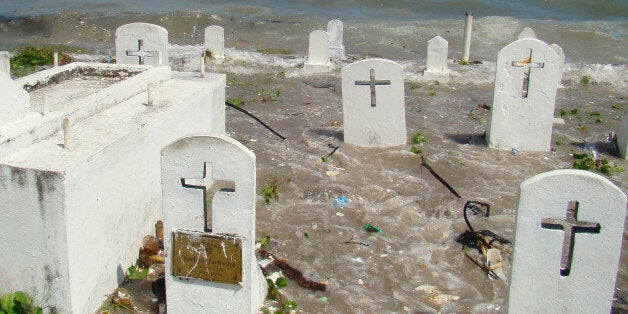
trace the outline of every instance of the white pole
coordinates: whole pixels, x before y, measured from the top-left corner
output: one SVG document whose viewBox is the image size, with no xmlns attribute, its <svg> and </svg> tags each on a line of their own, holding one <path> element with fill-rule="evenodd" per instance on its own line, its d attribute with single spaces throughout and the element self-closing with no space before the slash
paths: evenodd
<svg viewBox="0 0 628 314">
<path fill-rule="evenodd" d="M 201 78 L 204 78 L 205 76 L 205 68 L 204 55 L 201 55 L 200 58 L 200 68 Z"/>
<path fill-rule="evenodd" d="M 163 64 L 162 56 L 162 52 L 160 51 L 157 52 L 158 60 L 158 66 L 162 66 Z"/>
<path fill-rule="evenodd" d="M 53 63 L 54 67 L 58 67 L 59 65 L 58 52 L 55 51 L 53 54 Z"/>
<path fill-rule="evenodd" d="M 64 149 L 69 149 L 69 135 L 70 131 L 69 118 L 65 117 L 63 119 L 63 139 L 64 143 L 63 145 Z"/>
<path fill-rule="evenodd" d="M 469 60 L 470 49 L 471 41 L 471 36 L 473 17 L 473 13 L 467 12 L 464 14 L 466 15 L 465 20 L 464 37 L 463 52 L 462 61 L 464 62 L 468 62 Z"/>
</svg>

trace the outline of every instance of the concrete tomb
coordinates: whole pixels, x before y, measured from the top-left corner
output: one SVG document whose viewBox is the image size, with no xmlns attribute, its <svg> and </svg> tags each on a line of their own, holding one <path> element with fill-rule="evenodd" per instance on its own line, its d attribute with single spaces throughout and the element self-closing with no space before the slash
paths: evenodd
<svg viewBox="0 0 628 314">
<path fill-rule="evenodd" d="M 0 98 L 0 117 L 0 128 L 6 127 L 5 125 L 21 119 L 27 115 L 30 105 L 30 96 L 21 86 L 10 78 L 8 74 L 0 73 L 0 92 L 2 95 Z"/>
<path fill-rule="evenodd" d="M 628 159 L 628 110 L 626 110 L 623 117 L 621 124 L 617 133 L 617 143 L 620 157 L 625 158 L 623 159 Z"/>
<path fill-rule="evenodd" d="M 8 51 L 0 51 L 0 73 L 3 73 L 9 76 L 10 76 L 10 56 Z"/>
<path fill-rule="evenodd" d="M 529 27 L 524 27 L 524 28 L 520 33 L 518 36 L 518 39 L 522 39 L 527 38 L 537 39 L 535 32 Z"/>
<path fill-rule="evenodd" d="M 404 85 L 403 68 L 398 64 L 389 60 L 375 58 L 358 61 L 343 67 L 341 72 L 342 80 L 343 115 L 344 129 L 344 142 L 365 147 L 381 147 L 402 145 L 406 143 L 406 133 L 404 95 Z"/>
<path fill-rule="evenodd" d="M 164 28 L 157 25 L 145 23 L 131 23 L 120 26 L 115 32 L 116 54 L 116 63 L 121 64 L 133 64 L 158 66 L 163 65 L 168 65 L 168 31 Z"/>
<path fill-rule="evenodd" d="M 437 80 L 444 83 L 449 81 L 449 71 L 447 67 L 448 42 L 440 36 L 436 36 L 428 41 L 427 50 L 426 69 L 424 72 L 424 78 L 431 80 Z"/>
<path fill-rule="evenodd" d="M 210 51 L 212 53 L 212 57 L 216 59 L 224 59 L 224 47 L 225 43 L 224 32 L 224 28 L 216 25 L 212 25 L 205 28 L 205 41 L 204 45 L 206 50 Z"/>
<path fill-rule="evenodd" d="M 309 38 L 309 42 L 308 57 L 307 61 L 304 65 L 304 70 L 311 73 L 322 72 L 327 72 L 331 70 L 332 65 L 329 56 L 329 35 L 326 31 L 320 30 L 311 31 Z"/>
<path fill-rule="evenodd" d="M 329 35 L 329 55 L 331 59 L 338 60 L 345 60 L 345 47 L 343 44 L 343 22 L 337 19 L 333 19 L 328 22 L 327 27 L 327 31 Z"/>
<path fill-rule="evenodd" d="M 500 50 L 497 57 L 494 93 L 486 136 L 488 144 L 492 147 L 500 149 L 516 149 L 520 151 L 549 151 L 551 142 L 552 127 L 557 85 L 560 81 L 560 62 L 558 54 L 545 43 L 536 39 L 526 38 L 513 42 Z"/>
<path fill-rule="evenodd" d="M 185 135 L 197 133 L 225 133 L 225 75 L 215 74 L 200 81 L 189 74 L 171 72 L 168 66 L 73 63 L 32 74 L 7 85 L 5 75 L 0 75 L 2 94 L 13 93 L 22 104 L 27 103 L 27 113 L 0 127 L 0 231 L 0 243 L 6 244 L 11 254 L 0 254 L 0 278 L 6 291 L 24 290 L 32 294 L 35 300 L 41 300 L 50 293 L 49 305 L 59 313 L 93 313 L 125 278 L 125 270 L 136 262 L 139 244 L 144 236 L 153 233 L 155 222 L 162 218 L 161 197 L 160 152 L 164 146 Z"/>
<path fill-rule="evenodd" d="M 240 143 L 225 135 L 197 135 L 181 138 L 162 149 L 162 178 L 164 227 L 165 233 L 164 246 L 167 252 L 166 269 L 167 313 L 256 313 L 264 300 L 267 290 L 266 281 L 261 272 L 255 256 L 255 202 L 256 176 L 255 155 Z"/>
<path fill-rule="evenodd" d="M 551 171 L 531 177 L 521 184 L 517 214 L 509 299 L 509 313 L 610 313 L 624 232 L 624 222 L 627 205 L 626 195 L 606 178 L 588 171 L 567 169 Z"/>
</svg>

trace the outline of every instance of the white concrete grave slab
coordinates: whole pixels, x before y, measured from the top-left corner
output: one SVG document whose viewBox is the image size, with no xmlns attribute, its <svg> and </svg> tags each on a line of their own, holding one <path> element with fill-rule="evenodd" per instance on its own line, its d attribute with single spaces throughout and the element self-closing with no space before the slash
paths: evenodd
<svg viewBox="0 0 628 314">
<path fill-rule="evenodd" d="M 500 149 L 516 149 L 520 151 L 549 151 L 551 142 L 552 127 L 557 85 L 560 81 L 560 63 L 559 57 L 554 50 L 545 43 L 536 39 L 526 38 L 515 41 L 500 50 L 497 57 L 494 93 L 486 136 L 489 146 Z"/>
<path fill-rule="evenodd" d="M 527 38 L 537 39 L 535 32 L 529 27 L 524 27 L 523 29 L 518 36 L 518 39 L 522 39 Z"/>
<path fill-rule="evenodd" d="M 1 127 L 12 122 L 16 122 L 26 116 L 30 106 L 30 96 L 24 89 L 11 79 L 8 74 L 0 73 L 0 94 L 2 95 L 0 98 L 0 127 Z"/>
<path fill-rule="evenodd" d="M 73 63 L 38 72 L 14 81 L 29 91 L 32 107 L 38 107 L 43 101 L 48 100 L 47 114 L 31 111 L 19 121 L 0 127 L 0 231 L 0 243 L 6 244 L 12 254 L 0 254 L 0 273 L 5 291 L 27 290 L 38 301 L 50 296 L 47 304 L 60 313 L 94 313 L 107 297 L 125 278 L 124 271 L 136 262 L 139 244 L 145 235 L 154 233 L 154 223 L 162 218 L 161 199 L 160 151 L 165 145 L 185 135 L 196 133 L 225 133 L 225 75 L 215 74 L 202 80 L 193 78 L 193 74 L 172 73 L 169 67 L 91 63 Z M 62 125 L 67 117 L 68 136 L 64 139 Z"/>
<path fill-rule="evenodd" d="M 3 73 L 9 76 L 10 76 L 10 56 L 8 51 L 0 51 L 0 73 Z"/>
<path fill-rule="evenodd" d="M 162 149 L 162 176 L 165 247 L 168 252 L 166 267 L 167 313 L 256 313 L 265 298 L 267 287 L 255 256 L 255 200 L 256 176 L 255 155 L 240 143 L 225 135 L 197 135 L 181 138 Z M 222 273 L 237 273 L 242 276 L 227 283 L 216 278 Z M 201 237 L 214 237 L 220 244 L 205 244 L 197 239 Z M 238 246 L 227 253 L 224 240 Z M 178 273 L 178 268 L 187 260 L 194 263 Z M 183 246 L 177 243 L 177 239 L 186 238 L 190 244 Z M 211 222 L 209 226 L 206 216 L 211 216 Z M 201 267 L 199 276 L 193 275 Z"/>
<path fill-rule="evenodd" d="M 620 157 L 625 158 L 623 159 L 628 159 L 628 110 L 626 110 L 623 117 L 621 124 L 617 133 L 617 143 Z"/>
<path fill-rule="evenodd" d="M 426 69 L 424 72 L 424 78 L 431 80 L 437 80 L 444 83 L 449 82 L 449 71 L 447 67 L 448 42 L 440 36 L 436 36 L 428 41 L 427 50 Z"/>
<path fill-rule="evenodd" d="M 509 313 L 610 313 L 619 261 L 627 206 L 627 196 L 606 178 L 588 171 L 567 169 L 551 171 L 531 177 L 521 184 L 517 214 L 509 299 Z"/>
<path fill-rule="evenodd" d="M 345 47 L 343 44 L 343 22 L 337 19 L 333 19 L 328 22 L 327 27 L 327 31 L 329 35 L 329 55 L 331 59 L 336 60 L 344 60 L 346 56 L 345 55 Z"/>
<path fill-rule="evenodd" d="M 304 71 L 311 73 L 327 72 L 331 70 L 332 66 L 329 55 L 329 35 L 326 31 L 320 30 L 311 31 L 309 38 L 308 58 L 304 66 Z"/>
<path fill-rule="evenodd" d="M 395 62 L 388 60 L 375 58 L 355 62 L 342 68 L 342 91 L 343 107 L 344 139 L 345 143 L 366 147 L 382 147 L 402 145 L 406 143 L 406 133 L 404 95 L 404 85 L 403 68 Z"/>
<path fill-rule="evenodd" d="M 116 63 L 121 64 L 133 64 L 159 66 L 162 65 L 168 65 L 168 31 L 164 28 L 157 25 L 146 23 L 131 23 L 120 26 L 115 32 L 116 54 Z"/>
<path fill-rule="evenodd" d="M 205 45 L 204 43 L 205 48 L 211 52 L 214 59 L 224 59 L 224 49 L 225 41 L 224 32 L 224 28 L 216 25 L 212 25 L 205 28 Z"/>
</svg>

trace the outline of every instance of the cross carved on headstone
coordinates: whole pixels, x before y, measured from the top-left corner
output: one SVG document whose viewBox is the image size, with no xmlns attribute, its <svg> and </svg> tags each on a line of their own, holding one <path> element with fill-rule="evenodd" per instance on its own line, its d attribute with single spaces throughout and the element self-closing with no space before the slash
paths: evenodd
<svg viewBox="0 0 628 314">
<path fill-rule="evenodd" d="M 130 50 L 126 51 L 126 55 L 129 56 L 137 56 L 139 60 L 139 64 L 142 65 L 144 64 L 144 58 L 147 57 L 157 57 L 159 52 L 155 51 L 145 51 L 143 46 L 143 41 L 142 39 L 138 39 L 138 49 L 139 50 L 135 51 Z"/>
<path fill-rule="evenodd" d="M 599 223 L 588 222 L 584 221 L 577 221 L 577 214 L 579 205 L 579 201 L 569 201 L 565 220 L 550 218 L 544 218 L 541 222 L 541 227 L 545 229 L 564 230 L 564 235 L 560 271 L 561 276 L 569 276 L 576 233 L 599 233 L 601 228 Z"/>
<path fill-rule="evenodd" d="M 376 105 L 376 88 L 375 90 L 376 85 L 391 85 L 391 81 L 389 80 L 375 80 L 375 71 L 374 69 L 370 69 L 370 79 L 367 81 L 355 81 L 355 85 L 365 85 L 370 86 L 371 98 L 371 107 L 375 107 Z"/>
<path fill-rule="evenodd" d="M 532 50 L 527 48 L 526 58 L 522 61 L 512 61 L 510 66 L 519 67 L 525 67 L 526 71 L 524 72 L 524 76 L 522 86 L 522 98 L 527 98 L 528 94 L 530 75 L 531 68 L 544 68 L 544 63 L 538 63 L 532 62 Z"/>
<path fill-rule="evenodd" d="M 183 187 L 187 188 L 202 189 L 203 191 L 203 209 L 205 221 L 205 226 L 204 228 L 206 232 L 212 232 L 211 224 L 212 202 L 216 192 L 228 192 L 232 193 L 235 192 L 235 181 L 217 180 L 213 180 L 212 173 L 213 168 L 211 163 L 206 162 L 204 165 L 204 172 L 202 178 L 182 178 L 181 181 Z"/>
</svg>

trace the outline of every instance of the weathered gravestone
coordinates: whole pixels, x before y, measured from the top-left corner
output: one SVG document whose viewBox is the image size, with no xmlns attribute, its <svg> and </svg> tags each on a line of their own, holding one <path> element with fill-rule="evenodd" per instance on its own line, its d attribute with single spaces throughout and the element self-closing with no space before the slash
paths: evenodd
<svg viewBox="0 0 628 314">
<path fill-rule="evenodd" d="M 116 31 L 116 63 L 121 64 L 134 64 L 160 66 L 168 64 L 168 33 L 166 29 L 157 25 L 145 23 L 131 23 L 120 26 Z"/>
<path fill-rule="evenodd" d="M 318 72 L 328 72 L 331 68 L 331 64 L 329 56 L 329 35 L 326 31 L 320 30 L 316 30 L 311 32 L 309 38 L 308 59 L 304 66 L 305 71 L 313 73 Z"/>
<path fill-rule="evenodd" d="M 225 42 L 224 35 L 224 28 L 220 26 L 213 25 L 205 28 L 205 48 L 212 53 L 212 57 L 216 59 L 224 59 L 224 46 Z"/>
<path fill-rule="evenodd" d="M 329 35 L 329 54 L 330 58 L 342 60 L 345 59 L 345 48 L 343 44 L 343 22 L 337 19 L 333 19 L 328 22 L 327 27 L 327 31 Z"/>
<path fill-rule="evenodd" d="M 553 118 L 557 85 L 560 81 L 559 58 L 555 51 L 545 43 L 537 39 L 525 38 L 511 43 L 499 51 L 497 59 L 493 103 L 491 110 L 486 136 L 489 146 L 501 149 L 516 149 L 522 151 L 546 151 L 550 149 Z"/>
<path fill-rule="evenodd" d="M 10 76 L 10 56 L 8 51 L 0 51 L 0 73 L 3 73 Z"/>
<path fill-rule="evenodd" d="M 509 297 L 509 313 L 609 313 L 613 295 L 621 248 L 627 203 L 625 194 L 605 177 L 586 171 L 569 169 L 552 171 L 540 174 L 528 179 L 521 184 L 517 213 L 514 248 Z"/>
<path fill-rule="evenodd" d="M 8 76 L 8 74 L 0 73 L 0 92 L 2 95 L 0 98 L 0 117 L 0 127 L 10 122 L 16 121 L 26 115 L 30 106 L 30 97 L 28 93 Z"/>
<path fill-rule="evenodd" d="M 522 30 L 518 36 L 518 39 L 531 38 L 535 39 L 537 38 L 535 32 L 529 27 L 524 27 L 524 29 Z"/>
<path fill-rule="evenodd" d="M 437 80 L 443 82 L 447 82 L 449 79 L 449 72 L 447 66 L 448 42 L 440 36 L 436 36 L 428 41 L 427 50 L 426 69 L 424 72 L 424 78 L 432 80 Z"/>
<path fill-rule="evenodd" d="M 628 110 L 626 110 L 623 117 L 622 122 L 619 129 L 617 133 L 617 143 L 620 157 L 625 158 L 623 159 L 628 159 Z"/>
<path fill-rule="evenodd" d="M 565 63 L 566 57 L 562 47 L 556 44 L 550 44 L 550 47 L 558 54 L 559 58 L 559 70 L 560 74 L 559 78 L 559 82 L 558 86 L 560 87 L 561 85 L 562 77 L 565 67 Z"/>
<path fill-rule="evenodd" d="M 162 149 L 162 176 L 165 246 L 167 251 L 166 266 L 167 309 L 169 313 L 256 313 L 264 298 L 267 287 L 254 254 L 255 226 L 255 155 L 240 143 L 223 135 L 191 136 L 180 139 Z"/>
<path fill-rule="evenodd" d="M 401 145 L 406 144 L 406 135 L 403 67 L 392 61 L 378 58 L 363 60 L 350 64 L 342 68 L 342 88 L 344 135 L 344 142 L 366 147 L 381 147 Z"/>
</svg>

